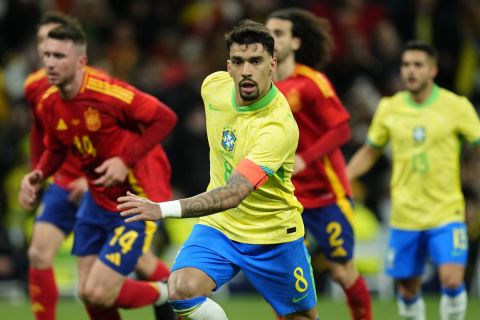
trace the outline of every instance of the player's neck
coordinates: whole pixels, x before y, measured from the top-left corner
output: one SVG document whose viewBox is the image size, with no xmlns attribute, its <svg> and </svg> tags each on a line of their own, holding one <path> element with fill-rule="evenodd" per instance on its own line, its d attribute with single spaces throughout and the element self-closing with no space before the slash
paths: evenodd
<svg viewBox="0 0 480 320">
<path fill-rule="evenodd" d="M 424 89 L 417 92 L 410 92 L 411 97 L 413 101 L 414 101 L 418 104 L 420 104 L 424 102 L 429 98 L 432 93 L 434 87 L 434 83 L 432 82 L 431 82 L 427 84 Z"/>
<path fill-rule="evenodd" d="M 292 55 L 288 56 L 286 59 L 281 62 L 278 63 L 277 68 L 274 74 L 274 81 L 281 81 L 286 79 L 291 76 L 294 72 L 296 64 L 295 61 L 293 53 Z"/>
<path fill-rule="evenodd" d="M 71 81 L 70 81 L 60 88 L 60 93 L 63 99 L 67 100 L 71 100 L 72 99 L 79 93 L 83 80 L 84 75 L 84 71 L 82 68 L 80 71 L 75 74 Z"/>
</svg>

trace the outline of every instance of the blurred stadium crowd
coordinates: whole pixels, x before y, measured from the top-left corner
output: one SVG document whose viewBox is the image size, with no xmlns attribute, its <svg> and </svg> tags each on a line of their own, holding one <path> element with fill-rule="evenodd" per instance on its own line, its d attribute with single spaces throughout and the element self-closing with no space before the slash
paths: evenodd
<svg viewBox="0 0 480 320">
<path fill-rule="evenodd" d="M 172 164 L 172 181 L 177 197 L 196 194 L 204 190 L 208 182 L 208 148 L 205 133 L 203 107 L 199 91 L 202 79 L 212 71 L 226 68 L 223 33 L 241 19 L 247 17 L 260 22 L 274 9 L 293 6 L 305 8 L 328 19 L 331 24 L 335 42 L 335 51 L 330 63 L 325 70 L 351 115 L 352 139 L 344 149 L 347 160 L 364 141 L 367 129 L 379 98 L 401 89 L 398 71 L 400 47 L 408 39 L 421 39 L 431 43 L 439 50 L 440 73 L 436 80 L 439 85 L 468 97 L 478 109 L 480 105 L 480 1 L 473 0 L 252 0 L 2 0 L 0 6 L 0 280 L 26 278 L 26 260 L 25 253 L 31 214 L 23 211 L 17 203 L 17 193 L 21 177 L 28 167 L 28 147 L 29 111 L 23 96 L 23 81 L 27 75 L 38 67 L 35 42 L 35 29 L 42 13 L 48 10 L 59 10 L 77 17 L 85 27 L 88 36 L 90 64 L 104 69 L 116 76 L 159 98 L 173 108 L 179 117 L 179 123 L 165 146 Z M 390 163 L 388 156 L 381 160 L 372 172 L 354 184 L 355 197 L 369 209 L 381 224 L 388 222 L 388 175 Z M 472 257 L 470 267 L 474 271 L 480 235 L 480 180 L 475 178 L 480 170 L 479 159 L 466 152 L 462 154 L 464 191 L 467 198 Z"/>
</svg>

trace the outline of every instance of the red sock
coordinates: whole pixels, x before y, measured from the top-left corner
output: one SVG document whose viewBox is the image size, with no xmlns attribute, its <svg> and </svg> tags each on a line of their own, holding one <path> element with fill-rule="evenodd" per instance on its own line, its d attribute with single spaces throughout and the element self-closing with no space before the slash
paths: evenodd
<svg viewBox="0 0 480 320">
<path fill-rule="evenodd" d="M 371 320 L 372 318 L 371 301 L 369 291 L 363 278 L 360 274 L 357 279 L 354 283 L 350 288 L 344 290 L 346 295 L 351 315 L 353 320 Z"/>
<path fill-rule="evenodd" d="M 144 281 L 138 281 L 126 278 L 115 302 L 113 306 L 124 308 L 137 308 L 152 304 L 158 300 L 160 293 L 157 287 L 153 283 Z"/>
<path fill-rule="evenodd" d="M 54 273 L 52 268 L 44 269 L 36 269 L 29 267 L 29 290 L 32 307 L 33 312 L 36 320 L 54 320 L 56 317 L 56 306 L 58 302 L 59 295 L 55 280 Z"/>
<path fill-rule="evenodd" d="M 169 269 L 166 264 L 162 261 L 161 260 L 157 260 L 157 264 L 155 269 L 153 273 L 145 279 L 151 281 L 165 281 L 168 277 L 170 273 Z"/>
<path fill-rule="evenodd" d="M 85 305 L 85 307 L 89 316 L 90 320 L 121 320 L 121 318 L 117 308 L 116 307 L 104 308 L 96 307 Z"/>
</svg>

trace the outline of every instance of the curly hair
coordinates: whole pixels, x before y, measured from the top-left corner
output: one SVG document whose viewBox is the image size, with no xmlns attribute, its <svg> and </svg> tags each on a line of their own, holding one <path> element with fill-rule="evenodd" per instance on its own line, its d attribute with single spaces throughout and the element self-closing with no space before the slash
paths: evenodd
<svg viewBox="0 0 480 320">
<path fill-rule="evenodd" d="M 275 11 L 268 16 L 266 20 L 273 18 L 290 21 L 292 24 L 292 35 L 301 39 L 301 44 L 299 49 L 295 53 L 295 59 L 297 63 L 304 64 L 313 68 L 320 68 L 329 60 L 333 47 L 333 41 L 330 32 L 330 23 L 325 19 L 317 16 L 305 10 L 296 8 L 289 8 Z"/>
</svg>

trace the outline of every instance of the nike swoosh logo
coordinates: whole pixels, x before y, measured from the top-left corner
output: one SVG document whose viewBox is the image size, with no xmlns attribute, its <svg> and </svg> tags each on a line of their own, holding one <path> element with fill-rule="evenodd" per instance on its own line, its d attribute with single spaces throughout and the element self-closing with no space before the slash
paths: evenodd
<svg viewBox="0 0 480 320">
<path fill-rule="evenodd" d="M 209 110 L 216 111 L 221 111 L 221 109 L 217 108 L 211 104 L 208 105 Z"/>
<path fill-rule="evenodd" d="M 302 300 L 306 298 L 308 295 L 308 293 L 306 293 L 306 294 L 302 296 L 297 298 L 298 297 L 294 297 L 292 300 L 293 303 L 297 303 Z"/>
</svg>

